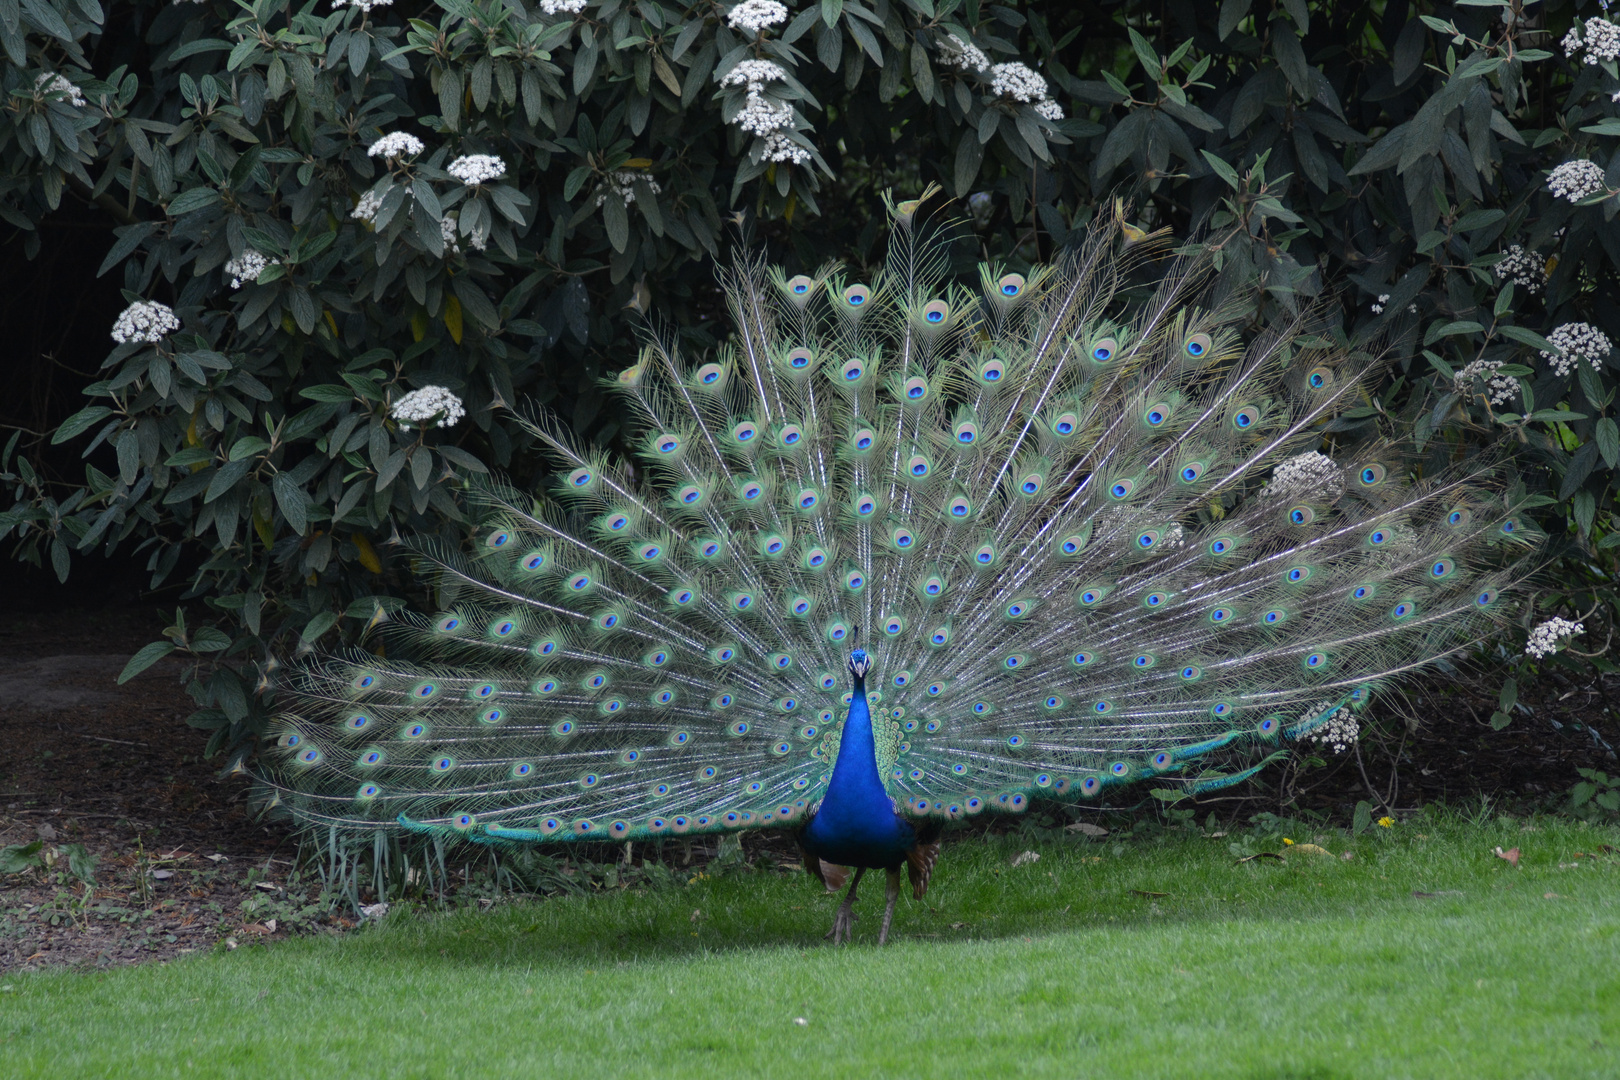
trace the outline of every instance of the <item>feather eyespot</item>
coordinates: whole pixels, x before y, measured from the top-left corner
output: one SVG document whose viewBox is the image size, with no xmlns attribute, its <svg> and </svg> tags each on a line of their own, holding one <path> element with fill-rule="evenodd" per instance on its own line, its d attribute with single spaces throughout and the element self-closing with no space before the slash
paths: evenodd
<svg viewBox="0 0 1620 1080">
<path fill-rule="evenodd" d="M 927 395 L 929 390 L 927 380 L 920 376 L 914 376 L 907 379 L 903 386 L 904 396 L 909 400 L 914 402 L 923 400 Z"/>
<path fill-rule="evenodd" d="M 717 387 L 723 383 L 725 374 L 724 370 L 719 364 L 707 363 L 698 368 L 696 374 L 697 382 L 704 387 Z"/>
<path fill-rule="evenodd" d="M 1005 366 L 1000 360 L 991 360 L 986 362 L 979 367 L 979 377 L 983 382 L 993 384 L 999 382 L 1007 372 Z"/>
<path fill-rule="evenodd" d="M 1188 338 L 1184 346 L 1187 355 L 1195 359 L 1204 357 L 1212 347 L 1212 340 L 1208 334 L 1202 333 L 1197 333 Z"/>
<path fill-rule="evenodd" d="M 997 284 L 998 291 L 1004 298 L 1015 298 L 1024 291 L 1026 282 L 1023 276 L 1015 273 L 1010 273 L 1000 278 Z"/>
<path fill-rule="evenodd" d="M 1308 525 L 1315 521 L 1315 513 L 1311 507 L 1302 505 L 1291 508 L 1288 513 L 1288 520 L 1295 525 Z"/>
<path fill-rule="evenodd" d="M 864 362 L 858 359 L 850 359 L 844 363 L 840 369 L 840 376 L 846 383 L 852 383 L 860 381 L 866 370 Z"/>
<path fill-rule="evenodd" d="M 1093 343 L 1089 354 L 1092 360 L 1099 363 L 1106 363 L 1112 360 L 1117 353 L 1118 347 L 1116 339 L 1112 337 L 1105 337 Z"/>
<path fill-rule="evenodd" d="M 1240 430 L 1246 430 L 1258 422 L 1260 418 L 1259 410 L 1253 406 L 1243 406 L 1233 412 L 1231 421 L 1234 427 Z"/>
<path fill-rule="evenodd" d="M 793 295 L 801 297 L 808 294 L 812 286 L 812 281 L 808 276 L 798 275 L 788 280 L 787 287 Z"/>
<path fill-rule="evenodd" d="M 848 287 L 842 293 L 843 300 L 851 309 L 858 309 L 867 303 L 870 298 L 870 291 L 865 285 L 856 284 Z"/>
<path fill-rule="evenodd" d="M 949 314 L 949 307 L 944 301 L 934 300 L 925 305 L 923 309 L 923 318 L 926 323 L 937 326 L 945 321 Z"/>
<path fill-rule="evenodd" d="M 1380 463 L 1374 462 L 1363 466 L 1358 474 L 1358 480 L 1363 486 L 1370 487 L 1375 486 L 1383 481 L 1387 475 L 1387 468 Z"/>
<path fill-rule="evenodd" d="M 789 352 L 786 357 L 786 361 L 789 367 L 796 370 L 803 370 L 809 367 L 813 361 L 813 355 L 808 349 L 798 348 Z"/>
<path fill-rule="evenodd" d="M 1333 372 L 1327 367 L 1319 366 L 1312 369 L 1307 373 L 1306 382 L 1311 389 L 1323 389 L 1333 382 Z"/>
<path fill-rule="evenodd" d="M 1172 412 L 1171 406 L 1167 403 L 1160 403 L 1150 407 L 1144 415 L 1145 422 L 1151 427 L 1158 427 L 1166 423 Z"/>
</svg>

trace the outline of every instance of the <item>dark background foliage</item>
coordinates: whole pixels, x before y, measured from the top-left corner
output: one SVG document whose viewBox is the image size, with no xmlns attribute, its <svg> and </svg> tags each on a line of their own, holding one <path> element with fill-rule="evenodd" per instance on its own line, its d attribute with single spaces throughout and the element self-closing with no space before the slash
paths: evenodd
<svg viewBox="0 0 1620 1080">
<path fill-rule="evenodd" d="M 598 382 L 634 361 L 641 313 L 697 354 L 728 333 L 715 271 L 739 242 L 797 271 L 840 258 L 858 271 L 882 261 L 883 193 L 912 198 L 937 182 L 963 223 L 952 252 L 965 272 L 980 258 L 1017 268 L 1059 256 L 1073 235 L 1123 194 L 1138 225 L 1209 238 L 1228 283 L 1258 289 L 1259 310 L 1317 303 L 1346 339 L 1382 340 L 1399 357 L 1387 382 L 1337 424 L 1402 428 L 1446 455 L 1504 443 L 1545 498 L 1546 527 L 1569 540 L 1545 606 L 1587 616 L 1590 642 L 1616 604 L 1614 356 L 1549 362 L 1555 328 L 1578 322 L 1618 336 L 1620 76 L 1597 43 L 1568 54 L 1561 41 L 1578 20 L 1603 18 L 1598 4 L 1331 0 L 1024 0 L 793 0 L 788 18 L 758 33 L 730 26 L 730 1 L 589 0 L 578 14 L 540 0 L 406 0 L 367 11 L 328 3 L 0 0 L 0 213 L 7 225 L 2 316 L 11 346 L 0 541 L 39 573 L 162 592 L 186 610 L 138 663 L 180 648 L 198 660 L 191 687 L 213 750 L 248 755 L 261 722 L 257 668 L 272 657 L 355 637 L 384 607 L 427 602 L 391 539 L 413 531 L 462 542 L 465 478 L 494 469 L 533 487 L 547 468 L 503 404 L 544 403 L 583 438 L 609 444 L 621 433 Z M 800 163 L 778 162 L 734 121 L 747 99 L 722 78 L 746 59 L 770 59 L 786 71 L 763 96 L 794 111 Z M 465 400 L 469 418 L 452 428 L 406 429 L 389 416 L 392 402 L 424 385 L 447 385 Z M 160 343 L 107 346 L 113 320 L 136 299 L 171 305 L 184 327 Z M 1020 62 L 1039 72 L 1063 119 L 966 62 L 954 36 L 995 64 Z M 1558 198 L 1547 175 L 1569 160 L 1592 161 L 1601 178 L 1587 197 Z M 497 154 L 507 176 L 474 188 L 444 171 L 452 157 Z M 410 132 L 427 146 L 393 164 L 365 152 L 385 132 Z M 235 289 L 224 265 L 253 248 L 279 263 Z M 372 221 L 352 214 L 365 192 L 381 199 Z M 1516 683 L 1508 679 L 1496 722 L 1510 722 Z M 1534 665 L 1497 650 L 1520 678 Z"/>
</svg>

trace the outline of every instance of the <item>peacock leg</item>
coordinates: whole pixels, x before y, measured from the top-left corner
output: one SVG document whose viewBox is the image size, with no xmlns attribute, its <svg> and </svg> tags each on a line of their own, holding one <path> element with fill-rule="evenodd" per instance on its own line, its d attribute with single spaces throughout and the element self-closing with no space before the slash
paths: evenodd
<svg viewBox="0 0 1620 1080">
<path fill-rule="evenodd" d="M 844 899 L 837 910 L 833 927 L 825 937 L 830 938 L 834 944 L 847 943 L 851 940 L 853 924 L 859 918 L 852 912 L 853 904 L 856 898 L 856 890 L 865 871 L 865 867 L 858 867 Z"/>
<path fill-rule="evenodd" d="M 898 867 L 887 869 L 886 876 L 886 905 L 881 927 L 879 941 L 880 946 L 885 944 L 890 927 L 896 902 L 900 889 L 900 873 Z"/>
</svg>

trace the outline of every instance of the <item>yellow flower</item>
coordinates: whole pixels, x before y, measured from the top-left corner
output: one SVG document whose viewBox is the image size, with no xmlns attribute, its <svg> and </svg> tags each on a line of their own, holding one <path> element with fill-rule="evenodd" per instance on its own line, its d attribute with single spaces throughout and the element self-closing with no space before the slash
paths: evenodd
<svg viewBox="0 0 1620 1080">
<path fill-rule="evenodd" d="M 1284 836 L 1283 840 L 1284 846 L 1292 846 L 1295 842 L 1288 838 Z"/>
<path fill-rule="evenodd" d="M 1386 816 L 1381 818 L 1375 823 L 1379 826 L 1385 828 L 1390 828 L 1395 824 L 1395 820 L 1391 817 Z"/>
</svg>

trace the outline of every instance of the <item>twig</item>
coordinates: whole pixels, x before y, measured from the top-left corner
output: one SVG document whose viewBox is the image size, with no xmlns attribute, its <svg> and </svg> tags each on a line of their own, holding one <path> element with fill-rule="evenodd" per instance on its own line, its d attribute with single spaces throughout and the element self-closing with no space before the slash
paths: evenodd
<svg viewBox="0 0 1620 1080">
<path fill-rule="evenodd" d="M 82 732 L 77 732 L 81 737 L 103 742 L 133 746 L 147 747 L 151 745 L 146 743 L 98 736 Z"/>
</svg>

